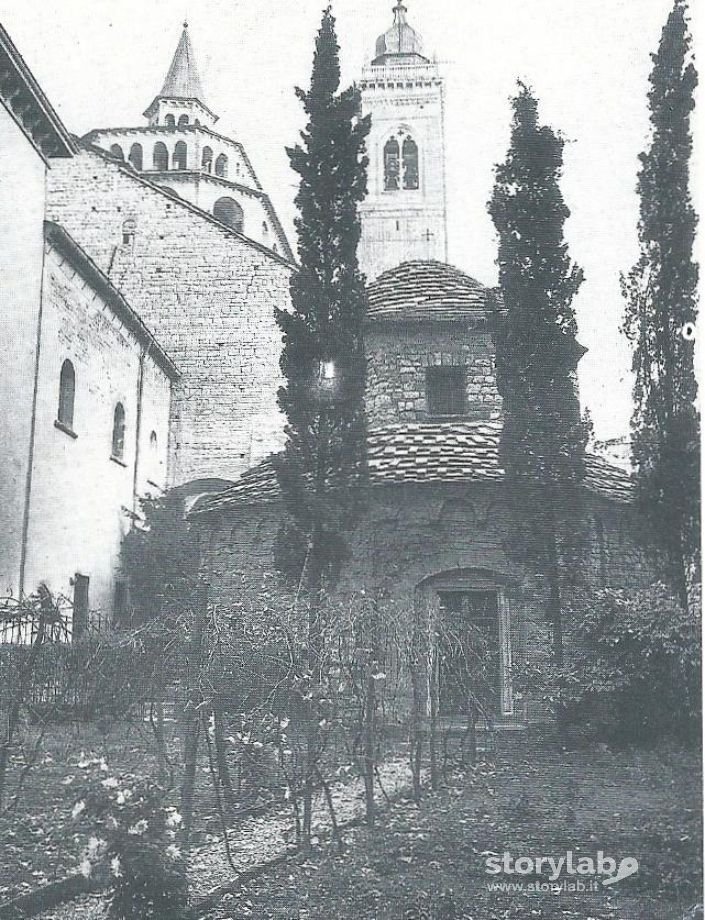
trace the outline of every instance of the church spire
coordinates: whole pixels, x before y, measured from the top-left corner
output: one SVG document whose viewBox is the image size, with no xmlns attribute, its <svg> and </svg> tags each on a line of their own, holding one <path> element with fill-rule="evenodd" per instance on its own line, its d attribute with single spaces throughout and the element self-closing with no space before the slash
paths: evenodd
<svg viewBox="0 0 705 920">
<path fill-rule="evenodd" d="M 188 22 L 184 20 L 182 33 L 161 90 L 144 113 L 151 125 L 173 125 L 175 120 L 180 124 L 205 124 L 211 126 L 219 119 L 205 104 L 203 90 L 198 70 L 193 45 L 190 37 Z"/>
<path fill-rule="evenodd" d="M 188 22 L 184 21 L 180 39 L 170 67 L 159 95 L 163 97 L 182 99 L 196 99 L 203 103 L 203 91 L 196 63 L 194 51 L 188 29 Z"/>
</svg>

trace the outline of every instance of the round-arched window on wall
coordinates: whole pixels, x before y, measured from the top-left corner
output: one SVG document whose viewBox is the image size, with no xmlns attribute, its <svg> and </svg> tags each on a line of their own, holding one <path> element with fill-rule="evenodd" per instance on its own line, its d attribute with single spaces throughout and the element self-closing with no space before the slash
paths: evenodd
<svg viewBox="0 0 705 920">
<path fill-rule="evenodd" d="M 229 197 L 222 197 L 215 202 L 213 209 L 213 214 L 215 218 L 238 232 L 243 232 L 244 228 L 244 217 L 242 208 L 237 201 Z"/>
<path fill-rule="evenodd" d="M 223 178 L 227 177 L 228 167 L 228 157 L 224 154 L 220 154 L 217 158 L 215 164 L 215 175 Z"/>
<path fill-rule="evenodd" d="M 180 170 L 185 170 L 187 167 L 187 146 L 184 141 L 180 141 L 175 145 L 173 157 L 173 168 Z"/>
<path fill-rule="evenodd" d="M 162 142 L 160 141 L 155 144 L 153 152 L 153 169 L 160 171 L 167 171 L 169 167 L 169 160 L 167 146 Z"/>
<path fill-rule="evenodd" d="M 69 359 L 65 359 L 61 367 L 60 373 L 59 390 L 59 397 L 57 417 L 58 422 L 67 428 L 73 430 L 74 418 L 75 388 L 75 372 L 73 364 Z"/>
<path fill-rule="evenodd" d="M 178 126 L 183 126 L 188 125 L 189 121 L 189 119 L 188 115 L 184 114 L 183 114 L 179 117 L 178 122 Z"/>
<path fill-rule="evenodd" d="M 204 146 L 202 153 L 202 169 L 208 173 L 212 173 L 213 163 L 213 150 L 208 146 Z"/>
<path fill-rule="evenodd" d="M 165 125 L 168 127 L 175 127 L 175 118 L 173 114 L 167 114 L 165 117 Z"/>
<path fill-rule="evenodd" d="M 124 152 L 122 148 L 119 144 L 112 144 L 110 148 L 110 153 L 115 157 L 119 159 L 124 161 Z"/>
<path fill-rule="evenodd" d="M 118 402 L 115 407 L 113 420 L 112 443 L 111 456 L 115 459 L 122 460 L 124 455 L 125 437 L 125 411 L 122 403 Z"/>
<path fill-rule="evenodd" d="M 133 143 L 131 147 L 128 159 L 135 169 L 139 171 L 143 170 L 143 149 L 141 144 L 137 143 Z"/>
</svg>

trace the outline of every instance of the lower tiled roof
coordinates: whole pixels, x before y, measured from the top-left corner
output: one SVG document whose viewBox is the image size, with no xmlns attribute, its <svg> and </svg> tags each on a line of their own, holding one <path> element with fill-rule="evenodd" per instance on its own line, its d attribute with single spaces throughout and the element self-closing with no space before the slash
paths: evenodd
<svg viewBox="0 0 705 920">
<path fill-rule="evenodd" d="M 401 483 L 416 484 L 501 481 L 504 475 L 499 463 L 499 444 L 502 421 L 468 421 L 462 422 L 399 424 L 368 431 L 368 460 L 369 480 L 372 485 Z M 233 510 L 243 505 L 278 500 L 280 493 L 273 458 L 268 458 L 256 467 L 244 473 L 237 483 L 220 494 L 206 499 L 194 509 L 194 513 Z M 629 474 L 600 457 L 587 454 L 585 485 L 591 492 L 620 503 L 630 503 L 633 497 L 633 481 Z"/>
</svg>

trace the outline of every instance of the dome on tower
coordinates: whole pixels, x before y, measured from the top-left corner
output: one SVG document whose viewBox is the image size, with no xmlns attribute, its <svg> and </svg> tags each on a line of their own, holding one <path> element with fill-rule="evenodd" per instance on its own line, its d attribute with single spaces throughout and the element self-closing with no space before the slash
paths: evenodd
<svg viewBox="0 0 705 920">
<path fill-rule="evenodd" d="M 406 19 L 407 7 L 399 0 L 393 9 L 394 17 L 394 23 L 391 28 L 379 37 L 376 42 L 375 57 L 373 64 L 384 62 L 385 58 L 392 56 L 412 56 L 427 61 L 423 54 L 423 47 L 421 37 L 408 23 Z"/>
</svg>

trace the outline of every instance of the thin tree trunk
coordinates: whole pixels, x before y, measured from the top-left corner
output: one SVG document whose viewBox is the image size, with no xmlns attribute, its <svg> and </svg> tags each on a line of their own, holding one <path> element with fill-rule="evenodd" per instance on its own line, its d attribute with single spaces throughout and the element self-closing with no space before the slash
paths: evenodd
<svg viewBox="0 0 705 920">
<path fill-rule="evenodd" d="M 376 721 L 375 717 L 376 705 L 376 687 L 371 668 L 367 678 L 367 687 L 365 697 L 364 750 L 364 777 L 366 812 L 366 822 L 371 827 L 375 825 L 375 797 L 374 793 L 375 763 Z"/>
<path fill-rule="evenodd" d="M 200 685 L 202 649 L 207 615 L 208 589 L 205 585 L 200 589 L 194 613 L 194 621 L 187 667 L 186 696 L 182 720 L 184 736 L 183 746 L 184 758 L 184 772 L 181 789 L 182 839 L 183 850 L 188 851 L 193 823 L 193 808 L 196 780 L 200 727 L 200 717 L 201 689 Z"/>
<path fill-rule="evenodd" d="M 214 741 L 218 776 L 218 780 L 223 791 L 224 798 L 229 807 L 233 807 L 235 803 L 235 797 L 228 764 L 227 751 L 224 735 L 222 714 L 218 705 L 215 705 L 212 710 L 214 722 Z"/>
</svg>

